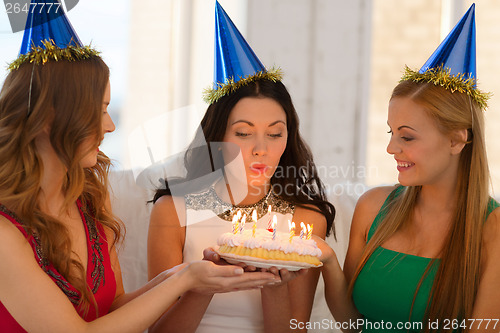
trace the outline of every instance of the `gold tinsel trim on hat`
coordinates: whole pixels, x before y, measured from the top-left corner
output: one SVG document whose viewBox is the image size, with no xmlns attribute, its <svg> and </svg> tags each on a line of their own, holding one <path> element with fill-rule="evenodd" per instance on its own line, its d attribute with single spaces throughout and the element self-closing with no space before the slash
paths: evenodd
<svg viewBox="0 0 500 333">
<path fill-rule="evenodd" d="M 405 65 L 405 72 L 399 82 L 410 80 L 416 82 L 426 82 L 434 84 L 434 85 L 443 87 L 452 92 L 458 91 L 458 92 L 467 94 L 479 105 L 481 109 L 487 109 L 487 100 L 491 97 L 491 93 L 485 93 L 476 88 L 476 80 L 473 78 L 465 78 L 464 74 L 451 75 L 449 68 L 437 67 L 428 69 L 425 73 L 420 73 L 412 70 Z"/>
<path fill-rule="evenodd" d="M 44 64 L 50 61 L 58 61 L 62 60 L 73 61 L 88 59 L 94 56 L 99 56 L 100 52 L 97 51 L 90 46 L 79 46 L 69 45 L 64 48 L 60 48 L 55 44 L 53 40 L 46 40 L 41 42 L 45 47 L 38 46 L 38 47 L 33 46 L 29 53 L 21 55 L 8 66 L 8 71 L 16 70 L 24 63 Z"/>
<path fill-rule="evenodd" d="M 283 76 L 282 72 L 280 68 L 273 68 L 268 71 L 260 71 L 252 75 L 250 75 L 235 82 L 233 78 L 229 78 L 226 83 L 217 83 L 217 89 L 209 88 L 205 89 L 203 100 L 209 104 L 212 104 L 216 102 L 221 98 L 237 90 L 243 86 L 248 85 L 249 83 L 264 79 L 269 80 L 274 82 L 281 81 Z"/>
</svg>

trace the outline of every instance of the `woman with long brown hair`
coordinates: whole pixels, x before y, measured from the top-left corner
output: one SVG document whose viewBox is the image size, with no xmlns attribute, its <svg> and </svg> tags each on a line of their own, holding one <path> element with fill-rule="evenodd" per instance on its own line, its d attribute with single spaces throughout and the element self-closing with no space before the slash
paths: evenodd
<svg viewBox="0 0 500 333">
<path fill-rule="evenodd" d="M 498 332 L 500 325 L 500 266 L 496 263 L 500 252 L 500 215 L 499 204 L 489 196 L 489 176 L 485 146 L 483 110 L 488 96 L 477 89 L 475 79 L 474 38 L 474 5 L 453 31 L 419 72 L 407 70 L 402 80 L 394 89 L 389 103 L 388 124 L 391 136 L 387 149 L 397 162 L 399 185 L 375 188 L 362 195 L 356 207 L 352 222 L 349 246 L 343 273 L 332 250 L 324 246 L 324 263 L 325 295 L 332 313 L 341 324 L 364 318 L 350 329 L 368 331 L 485 331 Z M 457 68 L 457 59 L 465 59 L 462 67 Z"/>
<path fill-rule="evenodd" d="M 242 268 L 231 266 L 221 267 L 207 260 L 184 264 L 165 271 L 141 289 L 131 293 L 124 293 L 120 268 L 115 247 L 123 236 L 122 224 L 113 216 L 109 205 L 107 174 L 111 162 L 98 148 L 106 133 L 112 132 L 115 127 L 107 111 L 110 100 L 109 69 L 95 50 L 82 45 L 62 12 L 48 19 L 39 11 L 30 11 L 25 36 L 27 47 L 22 49 L 19 58 L 11 64 L 9 73 L 0 92 L 0 211 L 0 332 L 141 332 L 154 322 L 180 295 L 193 288 L 200 292 L 229 291 L 239 288 L 251 288 L 279 280 L 269 273 L 244 273 Z M 38 33 L 57 32 L 56 36 L 40 39 Z M 61 41 L 59 37 L 65 34 L 71 37 Z M 44 14 L 52 14 L 46 5 Z"/>
</svg>

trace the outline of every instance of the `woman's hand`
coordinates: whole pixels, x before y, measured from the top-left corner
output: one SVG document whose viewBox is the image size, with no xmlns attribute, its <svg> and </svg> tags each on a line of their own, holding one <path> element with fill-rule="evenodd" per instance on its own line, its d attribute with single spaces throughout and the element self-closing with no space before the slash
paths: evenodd
<svg viewBox="0 0 500 333">
<path fill-rule="evenodd" d="M 199 293 L 209 294 L 229 292 L 233 291 L 258 288 L 268 284 L 280 283 L 281 279 L 273 274 L 266 272 L 244 272 L 242 267 L 231 265 L 218 265 L 209 261 L 203 260 L 189 263 L 182 272 L 188 275 L 191 280 L 192 290 Z"/>
<path fill-rule="evenodd" d="M 243 268 L 245 272 L 252 272 L 256 271 L 263 272 L 268 272 L 273 274 L 280 280 L 274 282 L 276 283 L 265 285 L 268 286 L 275 286 L 285 284 L 299 276 L 307 273 L 308 269 L 303 269 L 296 271 L 290 271 L 286 269 L 279 269 L 275 267 L 272 267 L 268 269 L 258 268 L 254 266 L 243 263 L 236 264 Z M 204 256 L 203 260 L 208 260 L 218 265 L 229 265 L 224 259 L 220 258 L 219 254 L 212 248 L 208 248 L 203 251 Z"/>
<path fill-rule="evenodd" d="M 221 258 L 219 254 L 212 248 L 206 248 L 203 252 L 203 260 L 213 261 L 212 262 L 218 265 L 230 265 L 228 262 Z M 243 268 L 245 272 L 253 272 L 257 270 L 255 266 L 245 264 L 245 263 L 241 262 L 236 264 L 234 265 L 236 265 Z"/>
<path fill-rule="evenodd" d="M 326 241 L 319 237 L 315 235 L 312 235 L 312 239 L 314 240 L 321 251 L 322 253 L 319 259 L 324 265 L 326 265 L 333 260 L 336 259 L 336 255 L 332 248 L 328 245 Z"/>
<path fill-rule="evenodd" d="M 280 283 L 276 283 L 269 285 L 265 286 L 268 287 L 277 286 L 285 284 L 294 279 L 302 275 L 305 275 L 308 271 L 308 269 L 302 269 L 295 271 L 290 271 L 287 269 L 279 269 L 276 267 L 271 267 L 268 269 L 259 269 L 259 271 L 264 272 L 269 272 L 273 274 L 278 277 L 280 277 L 281 281 Z"/>
</svg>

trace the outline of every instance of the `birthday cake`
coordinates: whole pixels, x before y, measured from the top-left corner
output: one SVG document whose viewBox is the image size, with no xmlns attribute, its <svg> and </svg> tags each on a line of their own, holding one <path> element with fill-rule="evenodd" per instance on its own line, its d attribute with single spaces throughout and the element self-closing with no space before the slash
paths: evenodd
<svg viewBox="0 0 500 333">
<path fill-rule="evenodd" d="M 244 230 L 241 232 L 228 232 L 220 235 L 217 242 L 219 246 L 218 253 L 225 259 L 230 262 L 243 262 L 258 267 L 268 267 L 287 268 L 291 270 L 312 267 L 318 267 L 322 265 L 319 259 L 321 255 L 321 251 L 317 246 L 316 242 L 310 238 L 295 236 L 290 237 L 290 234 L 281 232 L 274 232 L 264 229 L 258 229 L 254 230 Z"/>
</svg>

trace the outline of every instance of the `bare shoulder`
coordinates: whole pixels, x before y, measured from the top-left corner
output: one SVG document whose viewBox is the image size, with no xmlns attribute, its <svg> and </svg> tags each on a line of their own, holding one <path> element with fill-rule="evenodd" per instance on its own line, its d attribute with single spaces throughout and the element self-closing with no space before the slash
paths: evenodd
<svg viewBox="0 0 500 333">
<path fill-rule="evenodd" d="M 356 205 L 353 216 L 351 229 L 359 232 L 366 236 L 371 225 L 381 208 L 383 204 L 389 195 L 397 186 L 383 186 L 381 187 L 376 187 L 365 192 L 359 199 Z"/>
<path fill-rule="evenodd" d="M 378 212 L 389 195 L 397 186 L 396 185 L 392 186 L 386 186 L 376 187 L 369 190 L 362 194 L 358 200 L 356 207 L 356 209 L 375 210 Z"/>
<path fill-rule="evenodd" d="M 497 257 L 500 256 L 500 206 L 491 212 L 486 221 L 484 225 L 483 234 L 483 243 L 486 250 L 486 254 L 491 254 Z M 494 253 L 490 253 L 493 251 Z"/>
<path fill-rule="evenodd" d="M 488 217 L 484 225 L 483 236 L 480 280 L 477 294 L 474 301 L 473 318 L 499 318 L 500 314 L 500 290 L 498 286 L 500 283 L 500 267 L 498 264 L 498 258 L 500 255 L 500 208 L 496 208 Z"/>
<path fill-rule="evenodd" d="M 498 258 L 500 255 L 500 207 L 492 211 L 489 215 L 484 225 L 483 231 L 482 254 L 482 258 L 481 263 L 482 267 L 482 271 L 488 270 L 494 267 L 500 275 L 500 266 L 498 266 Z"/>
<path fill-rule="evenodd" d="M 22 234 L 16 226 L 12 223 L 5 217 L 0 215 L 0 243 L 4 244 L 4 241 L 13 240 L 25 240 L 24 236 Z"/>
<path fill-rule="evenodd" d="M 16 253 L 16 257 L 19 259 L 24 257 L 23 254 L 28 254 L 28 257 L 33 257 L 30 245 L 24 236 L 19 229 L 6 218 L 4 216 L 0 216 L 0 262 L 5 263 L 7 258 L 12 258 L 12 253 Z"/>
<path fill-rule="evenodd" d="M 181 226 L 185 225 L 185 205 L 183 197 L 176 197 L 168 195 L 164 195 L 157 200 L 153 205 L 150 219 L 151 223 L 156 225 Z"/>
</svg>

